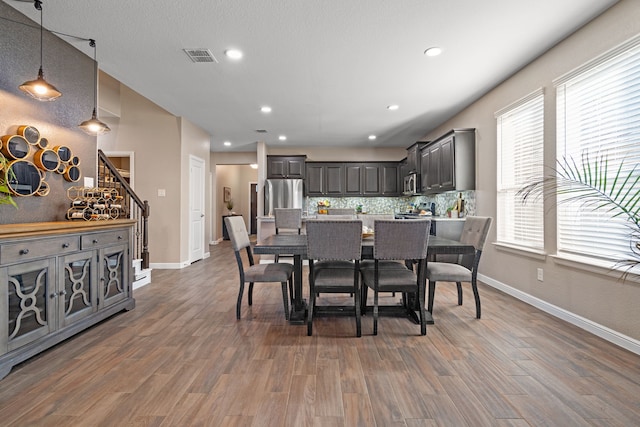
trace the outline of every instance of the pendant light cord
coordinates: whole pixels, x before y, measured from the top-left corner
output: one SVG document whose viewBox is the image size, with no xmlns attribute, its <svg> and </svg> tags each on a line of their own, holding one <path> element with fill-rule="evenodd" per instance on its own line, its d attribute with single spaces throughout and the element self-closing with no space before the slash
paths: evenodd
<svg viewBox="0 0 640 427">
<path fill-rule="evenodd" d="M 35 9 L 40 11 L 40 65 L 40 69 L 42 72 L 43 60 L 43 14 L 41 0 L 34 0 L 34 5 Z"/>
<path fill-rule="evenodd" d="M 93 47 L 94 53 L 94 116 L 97 112 L 97 86 L 98 82 L 97 81 L 98 77 L 97 48 L 96 43 L 94 39 L 89 39 L 89 43 L 90 47 Z"/>
</svg>

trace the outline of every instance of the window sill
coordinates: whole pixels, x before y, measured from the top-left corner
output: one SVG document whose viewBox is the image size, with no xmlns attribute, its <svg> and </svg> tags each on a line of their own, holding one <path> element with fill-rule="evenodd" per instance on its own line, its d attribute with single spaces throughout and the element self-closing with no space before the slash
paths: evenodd
<svg viewBox="0 0 640 427">
<path fill-rule="evenodd" d="M 492 242 L 493 245 L 497 250 L 531 258 L 540 261 L 544 261 L 547 255 L 544 251 L 526 247 L 509 244 L 502 242 Z"/>
</svg>

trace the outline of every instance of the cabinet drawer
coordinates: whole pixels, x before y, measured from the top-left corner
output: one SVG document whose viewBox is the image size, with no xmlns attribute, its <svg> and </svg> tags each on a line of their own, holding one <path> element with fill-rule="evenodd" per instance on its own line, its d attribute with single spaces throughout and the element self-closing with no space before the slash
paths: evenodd
<svg viewBox="0 0 640 427">
<path fill-rule="evenodd" d="M 24 261 L 74 252 L 79 250 L 80 244 L 78 236 L 68 236 L 64 237 L 48 238 L 35 241 L 35 240 L 4 244 L 0 245 L 0 264 L 8 264 L 19 261 Z"/>
<path fill-rule="evenodd" d="M 95 233 L 87 235 L 83 235 L 81 238 L 81 245 L 82 249 L 87 249 L 106 246 L 114 244 L 123 243 L 128 242 L 128 230 L 118 230 L 118 231 L 99 233 Z"/>
</svg>

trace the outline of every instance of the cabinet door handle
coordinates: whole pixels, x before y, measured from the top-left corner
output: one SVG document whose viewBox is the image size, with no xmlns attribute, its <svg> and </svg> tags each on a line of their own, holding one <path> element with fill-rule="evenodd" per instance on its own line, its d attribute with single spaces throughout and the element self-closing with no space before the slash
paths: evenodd
<svg viewBox="0 0 640 427">
<path fill-rule="evenodd" d="M 62 248 L 69 248 L 70 244 L 69 246 L 69 243 L 63 243 L 62 246 Z"/>
<path fill-rule="evenodd" d="M 95 244 L 99 243 L 98 242 L 98 240 L 97 239 L 93 239 L 92 243 Z"/>
<path fill-rule="evenodd" d="M 25 255 L 29 253 L 29 249 L 21 249 L 19 252 L 20 255 Z"/>
<path fill-rule="evenodd" d="M 63 290 L 58 293 L 60 294 L 58 295 L 63 296 L 67 294 L 66 290 Z"/>
<path fill-rule="evenodd" d="M 117 238 L 118 240 L 122 240 L 123 238 L 123 237 L 119 235 Z"/>
<path fill-rule="evenodd" d="M 53 299 L 58 295 L 55 293 L 51 293 L 50 296 L 51 299 Z"/>
</svg>

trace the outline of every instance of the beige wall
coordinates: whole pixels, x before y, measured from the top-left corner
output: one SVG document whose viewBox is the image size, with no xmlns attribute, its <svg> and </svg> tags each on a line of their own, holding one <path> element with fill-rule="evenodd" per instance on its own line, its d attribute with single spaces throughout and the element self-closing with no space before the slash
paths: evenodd
<svg viewBox="0 0 640 427">
<path fill-rule="evenodd" d="M 217 201 L 216 230 L 216 238 L 222 238 L 222 216 L 228 213 L 226 205 L 223 201 L 223 187 L 230 187 L 231 193 L 234 204 L 233 212 L 243 215 L 248 231 L 250 228 L 250 182 L 257 182 L 258 176 L 258 171 L 247 165 L 219 165 L 216 165 L 216 188 L 215 197 Z"/>
<path fill-rule="evenodd" d="M 454 127 L 475 127 L 477 131 L 477 185 L 476 198 L 478 215 L 496 216 L 496 123 L 493 113 L 542 86 L 545 92 L 545 163 L 553 168 L 555 161 L 555 90 L 552 83 L 554 79 L 634 36 L 640 32 L 640 9 L 638 0 L 624 0 L 513 76 L 462 112 L 427 135 L 424 139 L 431 139 Z M 608 278 L 605 271 L 588 271 L 578 264 L 562 265 L 552 256 L 555 251 L 555 229 L 553 211 L 545 210 L 545 243 L 548 256 L 542 259 L 532 258 L 523 253 L 516 253 L 498 249 L 494 244 L 496 237 L 496 229 L 494 225 L 482 256 L 480 273 L 499 287 L 503 284 L 542 300 L 549 304 L 602 325 L 636 340 L 640 340 L 640 318 L 638 308 L 640 297 L 640 286 L 636 283 L 624 283 L 616 278 Z M 536 268 L 544 268 L 544 282 L 536 281 Z"/>
<path fill-rule="evenodd" d="M 189 122 L 173 115 L 106 74 L 101 73 L 99 102 L 103 111 L 113 112 L 112 116 L 107 113 L 100 117 L 111 127 L 112 131 L 98 138 L 98 147 L 104 151 L 135 152 L 133 168 L 135 175 L 135 190 L 139 197 L 150 202 L 149 232 L 149 243 L 150 261 L 151 265 L 173 268 L 189 265 L 188 201 L 189 167 L 189 154 L 205 160 L 205 171 L 209 171 L 209 135 Z M 208 172 L 205 178 L 205 194 L 210 194 Z M 210 235 L 210 229 L 207 224 L 205 239 Z M 159 196 L 159 190 L 164 190 L 165 196 Z M 205 245 L 205 256 L 208 252 L 208 245 Z M 205 206 L 211 206 L 208 198 Z M 102 108 L 103 97 L 106 104 Z M 208 208 L 206 216 L 210 216 Z"/>
</svg>

